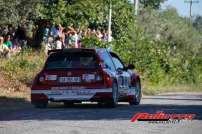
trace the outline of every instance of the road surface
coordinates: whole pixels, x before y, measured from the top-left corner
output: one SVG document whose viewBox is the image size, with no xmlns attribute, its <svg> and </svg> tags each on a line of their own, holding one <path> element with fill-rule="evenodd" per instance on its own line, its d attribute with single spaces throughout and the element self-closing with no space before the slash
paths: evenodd
<svg viewBox="0 0 202 134">
<path fill-rule="evenodd" d="M 174 94 L 167 94 L 155 96 L 147 96 L 143 98 L 141 105 L 137 106 L 130 106 L 126 103 L 120 103 L 117 108 L 112 108 L 100 107 L 95 104 L 79 104 L 72 107 L 66 108 L 62 105 L 52 105 L 45 109 L 38 109 L 32 108 L 19 110 L 7 111 L 0 111 L 0 134 L 171 134 L 175 133 L 180 134 L 202 134 L 202 94 L 191 93 L 178 93 Z M 146 122 L 130 122 L 131 117 L 136 113 L 141 112 L 155 113 L 159 111 L 162 111 L 166 113 L 192 113 L 196 114 L 196 118 L 194 120 L 190 121 L 185 120 L 178 123 L 165 123 L 153 124 Z"/>
</svg>

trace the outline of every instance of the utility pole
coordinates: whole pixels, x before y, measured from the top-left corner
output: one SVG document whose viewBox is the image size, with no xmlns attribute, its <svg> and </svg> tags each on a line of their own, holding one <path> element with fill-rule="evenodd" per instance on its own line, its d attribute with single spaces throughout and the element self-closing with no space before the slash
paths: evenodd
<svg viewBox="0 0 202 134">
<path fill-rule="evenodd" d="M 138 15 L 139 5 L 139 0 L 134 0 L 135 8 L 135 15 Z"/>
<path fill-rule="evenodd" d="M 108 42 L 111 42 L 112 40 L 112 32 L 111 28 L 112 22 L 112 4 L 111 0 L 109 0 L 110 4 L 109 2 L 109 11 L 108 24 Z"/>
<path fill-rule="evenodd" d="M 192 7 L 193 3 L 199 3 L 199 0 L 186 0 L 183 2 L 188 3 L 190 4 L 189 11 L 190 21 L 191 23 L 192 17 Z"/>
<path fill-rule="evenodd" d="M 192 2 L 194 1 L 191 0 L 190 3 L 190 11 L 189 9 L 190 20 L 192 17 Z"/>
</svg>

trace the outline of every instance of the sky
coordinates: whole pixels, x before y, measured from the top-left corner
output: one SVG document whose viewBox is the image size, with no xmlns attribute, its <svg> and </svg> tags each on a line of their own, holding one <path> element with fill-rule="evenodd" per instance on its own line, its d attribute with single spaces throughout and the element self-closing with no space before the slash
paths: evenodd
<svg viewBox="0 0 202 134">
<path fill-rule="evenodd" d="M 187 16 L 188 18 L 189 14 L 189 9 L 190 5 L 189 3 L 185 3 L 185 1 L 191 1 L 189 0 L 166 0 L 162 5 L 161 3 L 161 8 L 164 9 L 166 9 L 167 6 L 171 6 L 176 8 L 180 16 Z M 202 0 L 191 0 L 193 1 L 197 1 L 197 3 L 193 3 L 192 6 L 192 16 L 199 15 L 201 15 L 202 17 Z M 128 0 L 132 2 L 134 1 L 132 0 Z"/>
<path fill-rule="evenodd" d="M 162 4 L 161 7 L 163 9 L 164 9 L 168 6 L 171 6 L 176 8 L 179 14 L 179 15 L 184 16 L 189 16 L 189 9 L 190 5 L 191 4 L 187 3 L 184 2 L 189 0 L 168 0 Z M 197 3 L 193 3 L 192 6 L 192 16 L 199 15 L 201 15 L 202 17 L 202 0 L 194 0 L 192 1 L 197 1 Z"/>
</svg>

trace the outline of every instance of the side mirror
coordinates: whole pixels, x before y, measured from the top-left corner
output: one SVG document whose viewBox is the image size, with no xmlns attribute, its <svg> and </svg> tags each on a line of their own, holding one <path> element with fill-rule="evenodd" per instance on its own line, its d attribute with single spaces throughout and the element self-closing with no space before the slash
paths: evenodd
<svg viewBox="0 0 202 134">
<path fill-rule="evenodd" d="M 129 64 L 126 68 L 130 70 L 136 69 L 135 68 L 135 66 L 133 64 Z"/>
<path fill-rule="evenodd" d="M 124 69 L 120 68 L 117 69 L 118 74 L 122 74 Z"/>
</svg>

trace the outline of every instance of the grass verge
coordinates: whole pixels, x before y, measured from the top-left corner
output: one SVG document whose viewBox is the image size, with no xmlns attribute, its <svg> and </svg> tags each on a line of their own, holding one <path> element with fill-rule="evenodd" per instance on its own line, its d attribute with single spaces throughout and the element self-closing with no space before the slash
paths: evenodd
<svg viewBox="0 0 202 134">
<path fill-rule="evenodd" d="M 29 49 L 21 52 L 17 54 L 12 56 L 12 58 L 8 60 L 6 59 L 0 59 L 0 110 L 9 110 L 20 109 L 28 107 L 31 107 L 30 102 L 30 88 L 32 81 L 34 77 L 41 69 L 44 63 L 46 56 L 43 51 L 36 51 Z"/>
<path fill-rule="evenodd" d="M 163 93 L 176 92 L 202 92 L 202 83 L 200 84 L 187 84 L 175 85 L 159 86 L 151 86 L 143 84 L 143 94 L 146 95 L 155 95 Z"/>
</svg>

